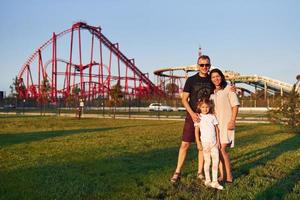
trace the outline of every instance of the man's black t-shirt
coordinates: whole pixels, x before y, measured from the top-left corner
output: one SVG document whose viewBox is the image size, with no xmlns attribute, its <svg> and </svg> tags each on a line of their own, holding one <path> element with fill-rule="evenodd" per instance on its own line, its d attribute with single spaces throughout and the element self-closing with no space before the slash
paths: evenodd
<svg viewBox="0 0 300 200">
<path fill-rule="evenodd" d="M 189 98 L 189 104 L 191 108 L 194 112 L 196 111 L 197 103 L 199 99 L 207 98 L 209 99 L 211 92 L 212 94 L 213 87 L 211 82 L 209 79 L 209 77 L 200 77 L 198 73 L 188 78 L 185 84 L 184 89 L 183 91 L 186 92 L 190 93 Z"/>
</svg>

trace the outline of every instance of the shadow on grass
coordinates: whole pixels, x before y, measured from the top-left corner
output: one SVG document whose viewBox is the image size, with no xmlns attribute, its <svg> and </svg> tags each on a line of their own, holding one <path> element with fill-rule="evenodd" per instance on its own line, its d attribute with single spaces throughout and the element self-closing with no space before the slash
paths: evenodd
<svg viewBox="0 0 300 200">
<path fill-rule="evenodd" d="M 237 138 L 236 138 L 238 147 L 239 146 L 242 146 L 254 144 L 260 141 L 264 141 L 267 137 L 276 137 L 276 135 L 284 133 L 282 132 L 284 131 L 280 128 L 277 130 L 272 132 L 270 131 L 265 131 L 264 129 L 270 127 L 263 124 L 256 124 L 255 127 L 255 129 L 249 130 L 249 125 L 242 125 L 238 127 L 237 128 L 237 132 L 236 134 Z M 248 132 L 245 134 L 241 132 L 243 132 Z M 241 135 L 239 134 L 242 133 Z"/>
<path fill-rule="evenodd" d="M 0 192 L 4 199 L 96 199 L 139 199 L 156 198 L 150 191 L 151 185 L 146 181 L 150 178 L 154 176 L 157 181 L 168 181 L 156 174 L 165 174 L 165 171 L 175 166 L 178 152 L 178 147 L 171 147 L 173 148 L 158 149 L 147 152 L 141 152 L 134 154 L 125 154 L 115 157 L 101 159 L 97 160 L 71 161 L 64 163 L 60 163 L 14 170 L 7 172 L 1 172 L 2 179 L 0 185 Z"/>
<path fill-rule="evenodd" d="M 239 132 L 244 132 L 249 131 L 249 124 L 237 124 L 236 127 L 236 132 L 241 133 Z M 254 126 L 258 127 L 263 126 L 263 124 L 257 124 Z"/>
<path fill-rule="evenodd" d="M 17 133 L 0 133 L 0 148 L 8 145 L 19 144 L 19 143 L 35 141 L 47 139 L 49 138 L 62 136 L 69 135 L 92 132 L 103 132 L 118 129 L 130 128 L 135 127 L 152 127 L 166 125 L 170 125 L 177 124 L 177 122 L 173 122 L 167 121 L 163 123 L 135 124 L 124 126 L 115 127 L 113 126 L 111 121 L 107 124 L 112 126 L 111 127 L 95 128 L 87 128 L 74 129 L 70 129 L 70 127 L 66 127 L 66 130 L 62 130 L 40 131 L 25 132 Z M 69 118 L 65 118 L 67 120 L 71 122 L 69 123 L 75 123 L 76 121 L 76 126 L 84 126 L 86 127 L 85 122 L 89 122 L 91 120 L 89 119 L 81 119 L 81 120 Z M 45 117 L 45 118 L 38 116 L 35 123 L 39 123 L 38 120 L 47 120 L 47 118 L 53 122 L 56 122 L 52 120 L 64 120 L 64 118 Z M 23 117 L 18 117 L 13 116 L 10 118 L 22 119 Z M 48 130 L 52 127 L 47 127 Z M 115 123 L 113 124 L 117 124 L 117 119 Z M 24 117 L 24 118 L 29 118 L 25 116 Z M 30 118 L 32 118 L 31 115 Z M 20 129 L 22 129 L 21 126 Z"/>
<path fill-rule="evenodd" d="M 7 134 L 0 134 L 0 147 L 4 148 L 4 146 L 22 143 L 27 142 L 37 141 L 55 137 L 78 134 L 84 133 L 95 132 L 101 132 L 113 130 L 117 129 L 121 129 L 130 127 L 132 126 L 125 126 L 121 127 L 115 127 L 97 128 L 83 129 L 63 130 L 44 131 L 32 132 L 25 133 Z"/>
<path fill-rule="evenodd" d="M 240 166 L 236 169 L 233 169 L 234 176 L 237 177 L 244 175 L 248 175 L 249 174 L 249 170 L 256 167 L 260 165 L 264 165 L 270 160 L 272 160 L 279 156 L 283 153 L 290 151 L 296 150 L 299 148 L 300 140 L 300 135 L 294 135 L 294 136 L 279 143 L 274 145 L 259 149 L 256 150 L 243 155 L 237 162 L 239 162 L 243 160 L 249 160 L 255 157 L 261 157 L 251 162 L 249 162 L 244 164 Z"/>
<path fill-rule="evenodd" d="M 271 199 L 284 199 L 284 197 L 288 194 L 292 192 L 292 190 L 297 183 L 297 180 L 299 184 L 300 170 L 300 166 L 298 166 L 290 173 L 285 177 L 276 182 L 275 184 L 268 188 L 264 191 L 256 196 L 255 198 L 256 200 Z M 293 197 L 290 198 L 293 199 Z M 298 198 L 299 200 L 299 195 Z"/>
<path fill-rule="evenodd" d="M 248 145 L 251 146 L 254 144 L 257 144 L 262 142 L 267 138 L 273 137 L 276 138 L 278 134 L 279 135 L 283 133 L 281 132 L 283 131 L 279 130 L 272 133 L 261 133 L 253 135 L 239 136 L 241 137 L 237 138 L 237 142 L 238 146 L 242 146 L 244 147 Z M 262 154 L 266 152 L 266 149 L 268 149 L 270 146 L 266 148 L 256 149 L 257 150 L 253 151 L 243 154 L 240 154 L 232 160 L 233 164 L 235 162 L 242 162 L 246 161 L 251 158 L 255 157 Z"/>
</svg>

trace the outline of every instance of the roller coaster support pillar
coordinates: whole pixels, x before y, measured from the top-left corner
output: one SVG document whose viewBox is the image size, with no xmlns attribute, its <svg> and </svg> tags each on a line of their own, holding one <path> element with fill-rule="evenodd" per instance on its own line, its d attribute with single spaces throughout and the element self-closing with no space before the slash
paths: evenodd
<svg viewBox="0 0 300 200">
<path fill-rule="evenodd" d="M 268 99 L 267 98 L 267 84 L 268 83 L 264 82 L 264 100 Z"/>
</svg>

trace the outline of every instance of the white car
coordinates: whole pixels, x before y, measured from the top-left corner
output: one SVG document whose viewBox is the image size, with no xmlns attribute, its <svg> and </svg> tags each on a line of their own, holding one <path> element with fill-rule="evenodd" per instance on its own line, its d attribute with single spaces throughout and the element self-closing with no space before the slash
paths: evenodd
<svg viewBox="0 0 300 200">
<path fill-rule="evenodd" d="M 178 106 L 177 111 L 181 112 L 182 111 L 186 111 L 186 108 L 184 107 L 179 107 Z"/>
<path fill-rule="evenodd" d="M 149 111 L 173 111 L 173 110 L 170 106 L 164 105 L 163 105 L 160 103 L 151 103 L 149 106 Z"/>
</svg>

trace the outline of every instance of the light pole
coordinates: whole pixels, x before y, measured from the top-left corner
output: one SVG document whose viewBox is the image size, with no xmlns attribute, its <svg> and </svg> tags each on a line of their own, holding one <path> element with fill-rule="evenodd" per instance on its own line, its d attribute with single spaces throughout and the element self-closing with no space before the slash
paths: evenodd
<svg viewBox="0 0 300 200">
<path fill-rule="evenodd" d="M 58 116 L 60 116 L 61 110 L 61 98 L 59 96 L 57 100 L 58 102 Z"/>
<path fill-rule="evenodd" d="M 24 114 L 24 109 L 26 100 L 24 98 L 23 100 L 23 116 Z"/>
<path fill-rule="evenodd" d="M 102 113 L 104 119 L 105 116 L 105 101 L 104 92 L 102 95 L 102 105 L 101 103 L 102 107 Z"/>
<path fill-rule="evenodd" d="M 131 117 L 131 97 L 129 93 L 128 97 L 129 95 L 129 103 L 128 104 L 129 108 L 128 112 L 129 116 L 130 119 Z"/>
</svg>

